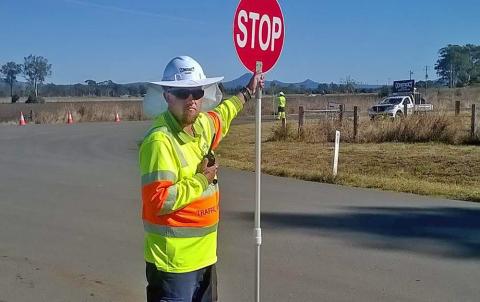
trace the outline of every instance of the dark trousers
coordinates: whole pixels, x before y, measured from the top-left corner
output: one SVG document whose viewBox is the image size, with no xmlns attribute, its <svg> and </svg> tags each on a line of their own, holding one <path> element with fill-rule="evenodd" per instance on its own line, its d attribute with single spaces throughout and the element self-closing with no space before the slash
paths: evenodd
<svg viewBox="0 0 480 302">
<path fill-rule="evenodd" d="M 215 264 L 196 271 L 185 273 L 169 273 L 157 270 L 156 265 L 146 262 L 146 275 L 148 283 L 147 288 L 147 302 L 213 302 L 217 301 L 217 278 Z"/>
</svg>

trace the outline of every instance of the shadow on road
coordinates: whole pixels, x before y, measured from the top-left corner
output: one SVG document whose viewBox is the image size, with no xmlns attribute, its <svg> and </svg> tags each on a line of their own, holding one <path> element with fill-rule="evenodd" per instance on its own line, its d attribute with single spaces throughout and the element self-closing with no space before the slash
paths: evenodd
<svg viewBox="0 0 480 302">
<path fill-rule="evenodd" d="M 328 214 L 314 214 L 262 212 L 262 226 L 266 232 L 274 232 L 278 228 L 300 229 L 301 232 L 351 241 L 352 243 L 371 248 L 387 250 L 401 250 L 443 257 L 456 258 L 480 258 L 480 208 L 456 208 L 446 207 L 424 208 L 396 207 L 348 207 L 344 213 Z M 253 220 L 253 213 L 241 212 L 243 213 L 229 213 L 235 217 L 244 220 Z"/>
</svg>

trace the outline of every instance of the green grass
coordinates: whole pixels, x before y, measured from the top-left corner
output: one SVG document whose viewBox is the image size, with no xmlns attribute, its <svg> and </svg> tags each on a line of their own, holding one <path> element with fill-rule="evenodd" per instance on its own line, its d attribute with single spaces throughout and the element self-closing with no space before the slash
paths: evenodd
<svg viewBox="0 0 480 302">
<path fill-rule="evenodd" d="M 341 143 L 338 174 L 334 179 L 332 173 L 333 143 L 310 143 L 295 141 L 266 141 L 272 135 L 273 123 L 263 124 L 262 135 L 262 166 L 263 172 L 273 175 L 360 187 L 438 196 L 456 199 L 480 202 L 480 146 L 452 145 L 440 143 L 367 143 L 363 144 Z M 253 123 L 233 126 L 229 134 L 222 143 L 217 151 L 220 165 L 252 171 L 254 170 L 255 142 Z"/>
</svg>

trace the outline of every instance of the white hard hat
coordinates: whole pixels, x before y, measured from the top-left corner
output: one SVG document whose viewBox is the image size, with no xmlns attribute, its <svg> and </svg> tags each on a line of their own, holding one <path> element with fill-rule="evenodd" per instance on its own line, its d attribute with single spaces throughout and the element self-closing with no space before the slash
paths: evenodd
<svg viewBox="0 0 480 302">
<path fill-rule="evenodd" d="M 284 96 L 284 93 L 281 91 L 280 93 L 279 91 L 279 95 Z"/>
<path fill-rule="evenodd" d="M 165 68 L 162 81 L 156 82 L 150 82 L 153 84 L 162 86 L 177 87 L 202 87 L 204 88 L 222 81 L 224 77 L 207 78 L 204 73 L 202 68 L 199 63 L 189 56 L 180 56 L 172 59 Z"/>
<path fill-rule="evenodd" d="M 150 117 L 154 117 L 167 109 L 168 105 L 164 96 L 164 87 L 179 87 L 183 88 L 196 87 L 201 87 L 204 91 L 204 95 L 202 99 L 202 111 L 209 111 L 216 107 L 221 101 L 223 96 L 217 84 L 224 77 L 206 78 L 206 77 L 200 64 L 190 57 L 186 56 L 181 56 L 173 58 L 166 66 L 163 76 L 162 81 L 156 82 L 150 82 L 148 89 L 143 102 L 143 111 L 145 116 Z"/>
</svg>

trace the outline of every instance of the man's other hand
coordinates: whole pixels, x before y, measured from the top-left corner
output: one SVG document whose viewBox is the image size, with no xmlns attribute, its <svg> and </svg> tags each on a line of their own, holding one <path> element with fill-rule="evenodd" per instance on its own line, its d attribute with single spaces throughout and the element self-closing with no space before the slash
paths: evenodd
<svg viewBox="0 0 480 302">
<path fill-rule="evenodd" d="M 216 175 L 218 169 L 218 165 L 216 163 L 213 165 L 209 167 L 208 166 L 208 159 L 204 159 L 199 165 L 197 169 L 197 173 L 202 173 L 207 179 L 209 184 L 211 184 L 213 181 Z"/>
</svg>

